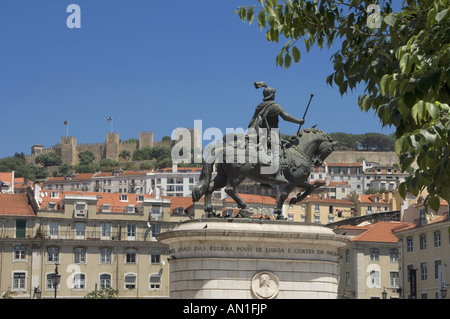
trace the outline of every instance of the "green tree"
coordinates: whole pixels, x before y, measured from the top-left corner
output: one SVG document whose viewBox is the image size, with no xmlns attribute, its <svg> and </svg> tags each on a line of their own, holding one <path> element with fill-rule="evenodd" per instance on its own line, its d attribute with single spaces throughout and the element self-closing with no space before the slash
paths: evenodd
<svg viewBox="0 0 450 319">
<path fill-rule="evenodd" d="M 375 110 L 383 126 L 395 126 L 395 151 L 399 155 L 402 171 L 407 170 L 416 159 L 419 168 L 399 186 L 400 194 L 405 198 L 407 189 L 416 196 L 425 187 L 429 194 L 425 202 L 426 207 L 439 208 L 439 195 L 450 203 L 450 117 L 449 112 L 450 88 L 448 82 L 450 71 L 449 0 L 404 0 L 400 12 L 393 12 L 390 0 L 379 1 L 377 6 L 369 8 L 368 1 L 360 0 L 287 0 L 280 5 L 277 0 L 259 0 L 257 5 L 240 7 L 235 11 L 243 21 L 253 22 L 255 17 L 260 28 L 265 30 L 266 40 L 278 43 L 281 36 L 287 40 L 274 60 L 277 65 L 289 68 L 293 59 L 297 63 L 301 58 L 301 50 L 308 52 L 313 45 L 321 47 L 335 45 L 340 48 L 332 55 L 334 71 L 325 81 L 331 86 L 336 84 L 342 95 L 360 85 L 364 86 L 364 94 L 359 96 L 358 103 L 361 110 Z M 373 12 L 372 8 L 380 10 Z"/>
<path fill-rule="evenodd" d="M 46 168 L 50 166 L 57 166 L 61 165 L 62 161 L 61 158 L 54 153 L 52 152 L 47 153 L 41 154 L 35 157 L 35 163 L 37 164 L 41 164 Z"/>
<path fill-rule="evenodd" d="M 119 291 L 110 287 L 105 287 L 107 288 L 102 288 L 99 290 L 95 289 L 95 290 L 88 293 L 85 297 L 85 298 L 90 299 L 115 299 L 118 297 Z"/>
<path fill-rule="evenodd" d="M 94 154 L 90 151 L 84 151 L 78 153 L 79 160 L 79 164 L 82 165 L 87 165 L 91 164 L 94 160 L 95 158 Z"/>
<path fill-rule="evenodd" d="M 124 150 L 120 152 L 119 157 L 121 157 L 126 161 L 127 161 L 131 158 L 131 154 L 130 151 L 126 150 Z"/>
</svg>

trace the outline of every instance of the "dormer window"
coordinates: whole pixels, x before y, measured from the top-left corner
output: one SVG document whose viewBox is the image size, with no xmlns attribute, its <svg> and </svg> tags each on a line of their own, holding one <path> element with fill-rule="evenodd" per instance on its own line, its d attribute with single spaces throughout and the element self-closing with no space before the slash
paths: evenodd
<svg viewBox="0 0 450 319">
<path fill-rule="evenodd" d="M 125 208 L 125 213 L 134 213 L 135 211 L 135 206 L 133 205 L 127 205 Z"/>
<path fill-rule="evenodd" d="M 120 197 L 120 201 L 128 201 L 128 195 L 124 194 L 121 194 Z"/>
<path fill-rule="evenodd" d="M 87 217 L 87 208 L 88 208 L 86 203 L 84 202 L 76 202 L 74 206 L 74 217 L 83 218 Z"/>
<path fill-rule="evenodd" d="M 56 206 L 57 207 L 55 202 L 49 202 L 48 205 L 48 210 L 56 210 Z"/>
<path fill-rule="evenodd" d="M 103 204 L 102 207 L 102 212 L 111 212 L 110 208 L 111 208 L 110 204 Z"/>
<path fill-rule="evenodd" d="M 59 192 L 51 192 L 51 198 L 59 198 Z"/>
<path fill-rule="evenodd" d="M 137 201 L 139 202 L 143 202 L 144 200 L 144 196 L 142 195 L 137 195 Z"/>
</svg>

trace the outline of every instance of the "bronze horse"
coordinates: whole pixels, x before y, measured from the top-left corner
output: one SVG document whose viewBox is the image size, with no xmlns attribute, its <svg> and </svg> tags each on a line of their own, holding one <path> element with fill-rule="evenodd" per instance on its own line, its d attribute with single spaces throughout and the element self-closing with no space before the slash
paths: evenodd
<svg viewBox="0 0 450 319">
<path fill-rule="evenodd" d="M 289 138 L 289 140 L 282 142 L 283 146 L 280 152 L 280 163 L 283 174 L 288 183 L 282 184 L 282 191 L 277 202 L 277 206 L 274 212 L 277 216 L 277 219 L 285 219 L 282 215 L 282 207 L 289 194 L 295 187 L 299 187 L 303 189 L 304 193 L 298 193 L 297 197 L 291 199 L 290 204 L 294 204 L 302 200 L 312 192 L 315 187 L 307 182 L 313 166 L 320 166 L 326 158 L 333 150 L 334 144 L 330 136 L 320 130 L 313 128 L 308 128 L 298 132 Z M 214 161 L 207 161 L 203 166 L 198 184 L 194 188 L 192 192 L 192 197 L 194 202 L 198 201 L 205 194 L 205 205 L 204 210 L 209 218 L 216 216 L 211 205 L 211 196 L 214 191 L 226 187 L 225 191 L 230 197 L 234 199 L 244 216 L 246 205 L 238 195 L 235 189 L 246 177 L 263 184 L 273 184 L 274 180 L 273 174 L 262 174 L 261 171 L 262 164 L 258 161 L 255 163 L 245 162 L 247 163 L 225 163 L 225 156 L 223 161 L 219 161 L 215 178 L 211 181 L 213 169 Z M 248 152 L 248 144 L 245 147 Z"/>
</svg>

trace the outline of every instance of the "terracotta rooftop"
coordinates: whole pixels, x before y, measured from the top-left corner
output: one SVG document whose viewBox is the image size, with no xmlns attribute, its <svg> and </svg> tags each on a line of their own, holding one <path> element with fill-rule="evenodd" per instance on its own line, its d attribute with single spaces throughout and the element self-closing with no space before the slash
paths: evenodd
<svg viewBox="0 0 450 319">
<path fill-rule="evenodd" d="M 398 238 L 392 232 L 402 230 L 412 225 L 411 223 L 407 223 L 391 221 L 390 222 L 382 221 L 378 222 L 364 226 L 367 230 L 351 239 L 352 242 L 358 241 L 363 242 L 381 242 L 394 243 L 398 242 Z"/>
<path fill-rule="evenodd" d="M 29 216 L 35 216 L 35 214 L 30 203 L 29 204 L 28 198 L 26 193 L 21 193 L 17 194 L 0 194 L 0 215 Z"/>
</svg>

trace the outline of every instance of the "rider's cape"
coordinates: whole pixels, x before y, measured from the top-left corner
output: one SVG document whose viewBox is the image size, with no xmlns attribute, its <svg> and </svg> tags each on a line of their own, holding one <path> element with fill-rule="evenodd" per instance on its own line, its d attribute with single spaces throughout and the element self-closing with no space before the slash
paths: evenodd
<svg viewBox="0 0 450 319">
<path fill-rule="evenodd" d="M 254 115 L 249 124 L 248 128 L 265 128 L 269 129 L 274 127 L 274 126 L 270 124 L 277 124 L 278 122 L 278 114 L 282 112 L 283 108 L 274 101 L 273 100 L 269 101 L 265 101 L 259 104 L 256 108 Z M 276 123 L 269 123 L 273 121 L 276 121 Z M 277 125 L 275 127 L 279 127 Z"/>
</svg>

